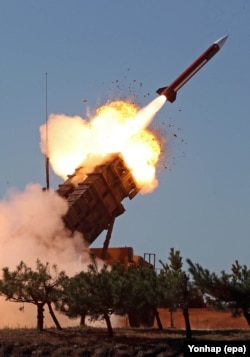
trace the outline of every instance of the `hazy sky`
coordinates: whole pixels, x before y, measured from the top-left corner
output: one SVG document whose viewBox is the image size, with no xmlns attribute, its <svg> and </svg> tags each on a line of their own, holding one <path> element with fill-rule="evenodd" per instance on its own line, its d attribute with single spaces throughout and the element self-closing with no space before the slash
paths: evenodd
<svg viewBox="0 0 250 357">
<path fill-rule="evenodd" d="M 39 127 L 45 122 L 45 72 L 48 72 L 48 112 L 87 116 L 88 110 L 93 111 L 109 99 L 135 98 L 142 107 L 156 97 L 155 90 L 168 84 L 214 41 L 225 35 L 230 35 L 222 50 L 189 82 L 181 89 L 174 104 L 167 103 L 157 115 L 154 122 L 167 139 L 167 169 L 161 169 L 158 175 L 160 185 L 152 194 L 136 196 L 133 200 L 124 202 L 126 212 L 117 219 L 112 238 L 111 246 L 134 246 L 134 252 L 141 255 L 145 252 L 156 253 L 157 258 L 166 261 L 171 247 L 180 250 L 184 259 L 189 258 L 215 271 L 228 270 L 235 259 L 250 266 L 249 256 L 250 246 L 250 169 L 249 164 L 250 142 L 250 93 L 250 4 L 248 0 L 174 0 L 83 1 L 50 0 L 0 1 L 0 42 L 1 46 L 0 67 L 0 195 L 2 199 L 12 186 L 23 192 L 27 183 L 34 182 L 45 186 L 44 159 L 39 146 Z M 52 186 L 54 190 L 62 180 L 52 175 Z M 102 236 L 96 240 L 95 246 L 103 246 Z"/>
</svg>

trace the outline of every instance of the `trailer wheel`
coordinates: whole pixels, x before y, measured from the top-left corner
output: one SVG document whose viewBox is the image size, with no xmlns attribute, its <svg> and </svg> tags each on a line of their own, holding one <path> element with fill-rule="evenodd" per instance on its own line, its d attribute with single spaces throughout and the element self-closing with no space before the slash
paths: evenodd
<svg viewBox="0 0 250 357">
<path fill-rule="evenodd" d="M 134 310 L 129 313 L 128 314 L 128 318 L 130 327 L 134 327 L 136 328 L 140 327 L 140 322 L 139 317 L 138 310 Z"/>
<path fill-rule="evenodd" d="M 137 328 L 141 326 L 146 327 L 153 327 L 154 323 L 155 316 L 152 307 L 147 304 L 145 304 L 145 305 L 138 309 L 135 309 L 128 314 L 129 323 L 131 327 L 133 327 Z"/>
<path fill-rule="evenodd" d="M 146 305 L 139 309 L 138 314 L 140 325 L 142 325 L 144 327 L 153 327 L 154 323 L 155 316 L 152 307 L 146 304 Z"/>
</svg>

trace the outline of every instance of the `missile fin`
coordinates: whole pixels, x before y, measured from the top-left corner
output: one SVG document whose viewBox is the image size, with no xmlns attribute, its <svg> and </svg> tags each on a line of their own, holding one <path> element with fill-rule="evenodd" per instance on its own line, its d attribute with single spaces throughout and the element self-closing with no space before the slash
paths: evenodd
<svg viewBox="0 0 250 357">
<path fill-rule="evenodd" d="M 171 92 L 166 94 L 166 97 L 169 102 L 173 103 L 176 99 L 177 93 L 174 91 Z"/>
<path fill-rule="evenodd" d="M 165 87 L 160 88 L 155 92 L 160 95 L 162 94 L 163 91 L 164 93 L 164 89 L 165 91 L 168 87 L 167 86 Z"/>
</svg>

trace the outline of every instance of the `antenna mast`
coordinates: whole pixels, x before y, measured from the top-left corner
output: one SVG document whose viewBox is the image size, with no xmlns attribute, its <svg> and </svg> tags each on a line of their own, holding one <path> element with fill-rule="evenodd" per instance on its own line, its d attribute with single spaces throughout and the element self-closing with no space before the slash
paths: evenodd
<svg viewBox="0 0 250 357">
<path fill-rule="evenodd" d="M 48 132 L 48 99 L 47 82 L 47 72 L 45 73 L 46 79 L 46 136 L 45 159 L 45 163 L 46 181 L 46 188 L 48 191 L 50 187 L 49 170 L 49 148 L 48 141 L 49 143 Z"/>
</svg>

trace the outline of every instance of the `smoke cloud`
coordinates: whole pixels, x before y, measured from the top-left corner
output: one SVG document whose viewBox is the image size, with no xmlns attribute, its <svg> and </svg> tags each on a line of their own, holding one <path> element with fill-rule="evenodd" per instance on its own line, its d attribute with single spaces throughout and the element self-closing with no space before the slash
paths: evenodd
<svg viewBox="0 0 250 357">
<path fill-rule="evenodd" d="M 13 271 L 22 260 L 29 266 L 35 268 L 37 258 L 44 263 L 56 264 L 59 271 L 64 270 L 70 276 L 86 268 L 89 263 L 89 259 L 88 248 L 85 244 L 82 235 L 77 232 L 72 236 L 71 232 L 66 229 L 63 224 L 62 217 L 67 211 L 67 202 L 59 196 L 56 192 L 50 191 L 43 191 L 41 186 L 37 184 L 28 184 L 24 192 L 20 192 L 13 189 L 7 193 L 4 199 L 0 204 L 0 276 L 4 267 L 8 267 Z M 1 318 L 0 327 L 19 327 L 21 326 L 32 327 L 36 326 L 36 308 L 31 304 L 22 304 L 5 301 L 4 297 L 0 297 L 0 314 Z M 60 321 L 64 325 L 72 325 L 76 323 L 63 316 L 60 316 Z M 46 314 L 45 323 L 53 325 L 52 319 Z M 19 311 L 20 307 L 23 312 Z"/>
<path fill-rule="evenodd" d="M 82 237 L 78 232 L 73 235 L 64 226 L 62 218 L 67 212 L 67 202 L 59 196 L 56 192 L 50 191 L 43 191 L 40 185 L 34 184 L 28 184 L 24 192 L 10 191 L 6 196 L 5 200 L 0 203 L 0 267 L 7 266 L 13 269 L 23 260 L 28 265 L 33 266 L 38 258 L 42 261 L 47 261 L 53 264 L 57 264 L 62 269 L 71 270 L 72 263 L 77 261 L 80 255 L 88 252 Z M 65 264 L 69 264 L 68 268 Z"/>
</svg>

